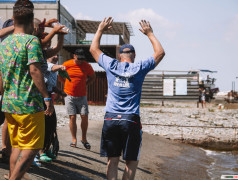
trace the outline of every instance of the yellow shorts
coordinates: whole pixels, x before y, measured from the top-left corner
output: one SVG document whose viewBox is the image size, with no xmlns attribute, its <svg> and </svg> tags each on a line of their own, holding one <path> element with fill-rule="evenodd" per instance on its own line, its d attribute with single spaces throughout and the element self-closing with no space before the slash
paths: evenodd
<svg viewBox="0 0 238 180">
<path fill-rule="evenodd" d="M 5 116 L 7 120 L 10 139 L 12 147 L 17 147 L 20 149 L 42 149 L 44 144 L 45 128 L 45 118 L 44 111 L 32 114 L 13 114 L 5 113 Z"/>
</svg>

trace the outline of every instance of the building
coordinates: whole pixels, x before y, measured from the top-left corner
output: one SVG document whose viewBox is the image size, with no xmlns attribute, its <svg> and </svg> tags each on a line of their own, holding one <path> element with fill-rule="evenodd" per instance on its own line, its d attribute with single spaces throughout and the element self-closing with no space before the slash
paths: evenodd
<svg viewBox="0 0 238 180">
<path fill-rule="evenodd" d="M 100 21 L 77 20 L 60 4 L 60 0 L 31 0 L 34 4 L 34 10 L 35 18 L 42 20 L 45 18 L 49 20 L 54 18 L 59 20 L 59 22 L 69 28 L 70 30 L 69 34 L 65 35 L 64 44 L 62 49 L 59 54 L 59 64 L 63 64 L 64 61 L 71 59 L 74 51 L 79 48 L 83 48 L 85 51 L 87 61 L 91 63 L 95 63 L 91 65 L 96 68 L 96 72 L 97 78 L 94 84 L 88 88 L 88 100 L 93 104 L 103 104 L 106 102 L 107 86 L 107 81 L 105 72 L 98 70 L 95 61 L 89 52 L 90 44 L 91 46 L 92 39 L 97 30 Z M 116 40 L 112 43 L 107 41 L 100 46 L 101 50 L 106 54 L 114 58 L 118 57 L 120 46 L 125 43 L 130 43 L 130 36 L 134 35 L 130 23 L 122 22 L 114 22 L 111 29 L 104 34 L 102 38 L 111 39 Z M 16 0 L 0 0 L 0 28 L 2 23 L 8 19 L 12 18 L 13 14 L 13 7 Z M 57 35 L 52 40 L 52 46 L 55 46 L 57 43 Z M 58 83 L 58 86 L 63 90 L 63 84 Z M 50 32 L 52 28 L 46 28 L 46 32 Z"/>
<path fill-rule="evenodd" d="M 112 57 L 117 58 L 119 53 L 119 50 L 121 45 L 126 43 L 130 43 L 130 36 L 133 36 L 133 31 L 131 26 L 130 23 L 122 22 L 114 22 L 111 29 L 103 33 L 102 39 L 106 37 L 108 39 L 115 37 L 117 41 L 113 43 L 107 42 L 101 43 L 100 47 L 103 52 L 108 55 Z M 100 21 L 79 20 L 78 20 L 77 19 L 77 24 L 80 29 L 82 29 L 85 34 L 85 39 L 78 39 L 78 40 L 76 44 L 66 44 L 64 45 L 64 49 L 68 52 L 68 56 L 74 52 L 77 48 L 82 48 L 85 50 L 87 59 L 90 62 L 95 62 L 95 61 L 89 52 L 90 44 L 91 46 L 92 39 L 97 30 L 98 26 L 100 23 Z M 86 35 L 91 34 L 91 37 Z"/>
<path fill-rule="evenodd" d="M 198 101 L 199 97 L 199 73 L 195 74 L 190 74 L 189 71 L 174 71 L 168 70 L 170 71 L 163 70 L 161 71 L 157 70 L 153 70 L 146 76 L 142 87 L 141 101 L 142 103 L 161 102 L 172 100 L 173 101 Z"/>
<path fill-rule="evenodd" d="M 81 47 L 88 51 L 91 41 L 86 39 L 86 34 L 93 34 L 95 33 L 100 22 L 98 21 L 77 20 L 62 6 L 58 0 L 31 0 L 34 4 L 34 10 L 35 18 L 42 20 L 45 18 L 48 20 L 53 18 L 58 19 L 60 23 L 64 25 L 70 29 L 69 34 L 65 35 L 64 45 L 64 49 L 60 53 L 60 57 L 59 64 L 63 63 L 65 60 L 70 59 L 72 55 L 71 53 L 77 48 Z M 122 23 L 116 22 L 118 23 L 113 23 L 113 29 L 107 32 L 108 35 L 118 35 L 118 43 L 113 45 L 111 44 L 107 44 L 102 48 L 105 50 L 105 54 L 107 52 L 115 58 L 117 53 L 116 50 L 122 44 L 130 42 L 130 37 L 133 33 L 131 25 L 128 23 Z M 13 14 L 13 7 L 16 0 L 0 0 L 0 26 L 8 19 L 12 18 Z M 52 40 L 52 46 L 55 46 L 57 43 L 57 35 Z M 95 62 L 88 53 L 90 62 Z M 51 32 L 50 28 L 46 28 L 46 32 Z"/>
<path fill-rule="evenodd" d="M 34 12 L 35 18 L 42 20 L 46 17 L 46 20 L 54 19 L 52 18 L 58 19 L 60 23 L 64 25 L 70 29 L 69 34 L 65 35 L 64 44 L 77 44 L 77 42 L 81 39 L 82 41 L 85 37 L 85 33 L 77 25 L 75 18 L 56 0 L 31 0 L 34 4 Z M 0 16 L 2 25 L 7 19 L 8 19 L 12 18 L 13 14 L 13 7 L 16 0 L 0 0 Z M 55 36 L 52 40 L 52 46 L 55 46 L 57 43 L 57 36 Z M 63 63 L 64 58 L 60 52 L 60 58 L 59 63 Z M 51 30 L 50 28 L 46 28 L 46 32 L 50 32 Z"/>
</svg>

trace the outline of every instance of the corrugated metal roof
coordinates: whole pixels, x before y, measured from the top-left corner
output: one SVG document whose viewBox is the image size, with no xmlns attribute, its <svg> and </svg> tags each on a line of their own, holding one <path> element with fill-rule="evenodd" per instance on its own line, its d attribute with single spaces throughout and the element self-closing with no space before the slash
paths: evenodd
<svg viewBox="0 0 238 180">
<path fill-rule="evenodd" d="M 101 67 L 97 64 L 99 63 L 89 63 L 92 67 L 95 72 L 105 72 L 105 70 Z"/>
<path fill-rule="evenodd" d="M 86 58 L 88 62 L 93 62 L 91 63 L 95 62 L 95 61 L 90 52 L 89 53 L 90 44 L 76 44 L 74 45 L 63 45 L 63 48 L 69 52 L 73 54 L 76 49 L 81 48 L 84 50 Z M 111 57 L 116 58 L 116 48 L 119 46 L 115 45 L 101 45 L 100 48 L 104 53 Z"/>
<path fill-rule="evenodd" d="M 112 28 L 109 30 L 104 32 L 104 34 L 121 35 L 123 35 L 124 30 L 127 30 L 129 32 L 130 36 L 134 36 L 133 30 L 131 24 L 128 22 L 113 22 L 112 24 Z M 97 30 L 100 23 L 100 21 L 96 21 L 82 20 L 77 20 L 77 24 L 82 28 L 85 33 L 96 33 Z M 124 29 L 125 28 L 127 29 Z"/>
</svg>

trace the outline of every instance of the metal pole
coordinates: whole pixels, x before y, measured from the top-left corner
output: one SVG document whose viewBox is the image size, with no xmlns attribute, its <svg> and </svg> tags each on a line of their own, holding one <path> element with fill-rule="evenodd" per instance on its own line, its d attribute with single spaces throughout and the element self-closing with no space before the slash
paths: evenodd
<svg viewBox="0 0 238 180">
<path fill-rule="evenodd" d="M 235 91 L 235 80 L 234 82 L 234 93 Z"/>
<path fill-rule="evenodd" d="M 238 79 L 238 77 L 235 78 Z"/>
<path fill-rule="evenodd" d="M 163 85 L 162 92 L 162 106 L 164 106 L 164 93 L 163 95 L 164 91 L 164 70 L 162 73 L 162 87 Z"/>
<path fill-rule="evenodd" d="M 61 6 L 60 0 L 58 0 L 58 18 L 59 22 L 61 22 L 60 13 L 61 15 L 61 11 L 60 4 Z"/>
</svg>

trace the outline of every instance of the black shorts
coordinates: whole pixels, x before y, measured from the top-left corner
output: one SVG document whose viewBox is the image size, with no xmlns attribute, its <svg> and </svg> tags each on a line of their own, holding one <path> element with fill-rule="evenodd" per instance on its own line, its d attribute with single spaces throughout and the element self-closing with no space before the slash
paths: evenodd
<svg viewBox="0 0 238 180">
<path fill-rule="evenodd" d="M 134 114 L 129 115 L 124 114 L 110 113 L 106 113 L 105 115 L 103 129 L 102 128 L 101 147 L 101 151 L 100 153 L 101 157 L 117 157 L 121 156 L 121 152 L 123 151 L 123 159 L 126 160 L 132 160 L 136 161 L 139 160 L 141 146 L 142 138 L 142 132 L 140 122 L 140 118 L 138 115 Z"/>
<path fill-rule="evenodd" d="M 43 151 L 45 152 L 49 150 L 49 148 L 52 143 L 54 139 L 54 133 L 56 132 L 57 124 L 57 119 L 55 109 L 54 110 L 54 111 L 51 116 L 47 115 L 45 115 L 45 135 Z M 44 108 L 46 111 L 46 106 L 44 102 Z"/>
</svg>

